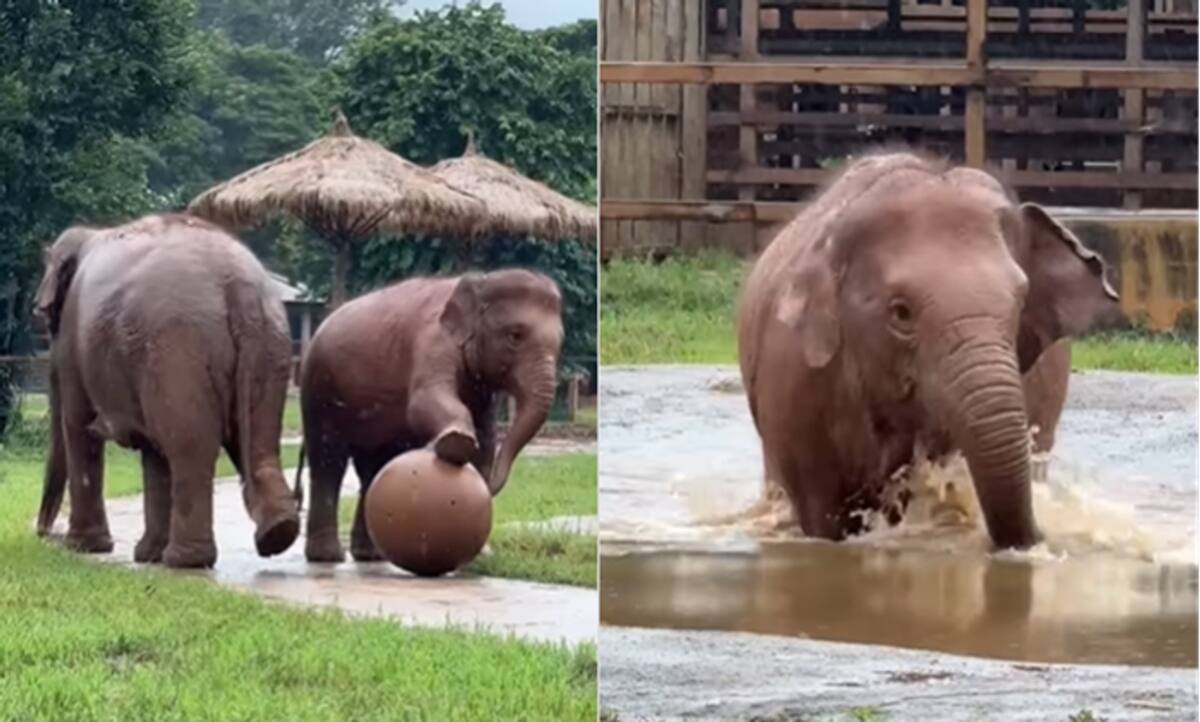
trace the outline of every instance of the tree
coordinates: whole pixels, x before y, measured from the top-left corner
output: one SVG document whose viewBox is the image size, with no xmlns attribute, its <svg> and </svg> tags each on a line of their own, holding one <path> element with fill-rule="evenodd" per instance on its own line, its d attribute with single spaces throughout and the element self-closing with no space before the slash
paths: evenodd
<svg viewBox="0 0 1200 722">
<path fill-rule="evenodd" d="M 411 20 L 381 20 L 348 47 L 334 69 L 340 79 L 340 100 L 357 131 L 420 163 L 430 163 L 463 153 L 467 131 L 473 131 L 482 152 L 577 199 L 594 202 L 596 143 L 596 57 L 570 54 L 545 41 L 543 33 L 523 31 L 506 22 L 501 5 L 485 7 L 476 1 L 464 6 L 417 13 Z"/>
<path fill-rule="evenodd" d="M 291 50 L 310 62 L 321 63 L 333 56 L 353 37 L 375 19 L 386 16 L 390 9 L 404 4 L 387 0 L 325 0 L 318 2 L 307 0 L 198 0 L 198 20 L 200 28 L 219 30 L 236 43 L 243 45 L 261 44 L 272 48 Z"/>
<path fill-rule="evenodd" d="M 325 112 L 331 101 L 323 96 L 329 81 L 320 69 L 290 51 L 260 45 L 242 46 L 231 42 L 218 32 L 202 31 L 191 36 L 187 57 L 196 77 L 185 104 L 180 106 L 153 140 L 154 161 L 149 178 L 153 190 L 175 207 L 181 207 L 201 191 L 246 169 L 302 146 L 317 137 L 327 122 Z"/>
<path fill-rule="evenodd" d="M 0 2 L 0 135 L 0 355 L 27 350 L 32 294 L 40 277 L 39 248 L 72 222 L 113 220 L 144 212 L 156 202 L 146 183 L 147 153 L 143 140 L 156 131 L 181 100 L 191 80 L 187 66 L 180 61 L 191 15 L 188 0 L 144 0 L 138 3 L 112 4 L 73 0 L 54 2 Z M 0 432 L 8 426 L 13 398 L 13 368 L 0 364 Z"/>
</svg>

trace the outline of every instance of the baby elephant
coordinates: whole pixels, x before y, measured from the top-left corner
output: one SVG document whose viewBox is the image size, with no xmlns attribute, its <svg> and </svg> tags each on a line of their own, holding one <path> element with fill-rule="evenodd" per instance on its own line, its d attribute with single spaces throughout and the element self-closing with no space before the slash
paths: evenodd
<svg viewBox="0 0 1200 722">
<path fill-rule="evenodd" d="M 474 463 L 495 495 L 504 487 L 515 457 L 545 423 L 554 399 L 563 333 L 560 291 L 546 276 L 522 270 L 504 270 L 453 278 L 419 278 L 385 288 L 346 303 L 322 323 L 304 357 L 300 379 L 305 448 L 311 464 L 311 503 L 308 515 L 306 554 L 309 561 L 336 562 L 344 558 L 337 532 L 337 503 L 348 460 L 352 458 L 362 487 L 351 534 L 351 556 L 361 561 L 381 558 L 365 528 L 362 499 L 380 468 L 396 455 L 428 445 L 443 459 L 457 464 Z M 495 397 L 502 390 L 516 398 L 516 416 L 497 454 L 494 437 Z"/>
<path fill-rule="evenodd" d="M 1065 396 L 1070 352 L 1059 339 L 1085 331 L 1098 320 L 1115 316 L 1118 297 L 1106 282 L 1104 262 L 1037 204 L 1017 204 L 995 178 L 978 170 L 954 168 L 906 153 L 858 159 L 772 241 L 746 280 L 738 321 L 740 366 L 754 420 L 762 441 L 768 493 L 781 488 L 791 501 L 805 534 L 834 540 L 857 530 L 860 509 L 879 509 L 887 480 L 918 453 L 933 458 L 958 448 L 967 461 L 990 536 L 996 547 L 1028 547 L 1038 541 L 1030 490 L 1030 421 L 1043 428 L 1037 442 L 1048 446 Z"/>
<path fill-rule="evenodd" d="M 289 375 L 290 343 L 282 302 L 272 294 L 265 271 L 251 252 L 228 234 L 194 217 L 171 215 L 149 217 L 111 229 L 73 227 L 62 234 L 48 251 L 46 270 L 36 297 L 36 311 L 45 318 L 51 333 L 50 370 L 51 445 L 38 524 L 39 535 L 50 533 L 68 481 L 71 501 L 67 545 L 85 552 L 109 552 L 113 548 L 103 501 L 104 443 L 107 439 L 142 452 L 146 529 L 134 552 L 135 560 L 177 567 L 208 567 L 216 561 L 212 516 L 213 475 L 221 448 L 226 450 L 242 476 L 244 502 L 256 525 L 255 540 L 259 554 L 270 557 L 287 549 L 299 533 L 299 511 L 280 469 L 279 440 Z"/>
</svg>

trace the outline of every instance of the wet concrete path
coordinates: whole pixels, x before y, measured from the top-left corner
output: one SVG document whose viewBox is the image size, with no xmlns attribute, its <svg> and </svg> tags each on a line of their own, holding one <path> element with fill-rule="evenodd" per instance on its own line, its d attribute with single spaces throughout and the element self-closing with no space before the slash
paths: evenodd
<svg viewBox="0 0 1200 722">
<path fill-rule="evenodd" d="M 619 719 L 812 720 L 835 722 L 869 719 L 891 722 L 1067 722 L 1073 719 L 1104 719 L 1113 722 L 1193 722 L 1196 718 L 1197 670 L 1115 666 L 1019 664 L 867 645 L 831 643 L 739 633 L 653 630 L 607 627 L 600 629 L 601 708 L 615 711 Z"/>
<path fill-rule="evenodd" d="M 606 705 L 630 715 L 748 716 L 855 707 L 877 699 L 891 719 L 1063 719 L 1085 707 L 1117 720 L 1195 718 L 1197 653 L 1196 486 L 1196 378 L 1096 372 L 1074 375 L 1046 485 L 1035 490 L 1036 512 L 1050 542 L 1033 555 L 991 555 L 980 529 L 924 526 L 876 534 L 838 545 L 804 540 L 796 533 L 766 533 L 756 525 L 712 521 L 750 505 L 761 491 L 761 454 L 735 367 L 604 368 L 600 474 L 601 541 L 602 695 Z M 1045 678 L 1017 674 L 1023 667 L 1046 668 L 1049 662 L 1115 666 L 1053 666 L 1053 690 L 1062 707 L 1044 706 Z M 953 680 L 921 677 L 923 665 L 963 665 L 970 673 Z M 650 702 L 649 688 L 674 689 Z M 793 663 L 780 665 L 771 657 L 777 649 Z M 883 684 L 893 672 L 900 683 Z"/>
<path fill-rule="evenodd" d="M 510 579 L 457 575 L 434 579 L 418 578 L 385 562 L 370 563 L 310 564 L 303 557 L 303 534 L 285 554 L 267 559 L 260 558 L 254 549 L 252 525 L 245 511 L 237 479 L 225 479 L 215 485 L 214 522 L 218 551 L 217 565 L 210 571 L 181 572 L 209 578 L 220 584 L 276 600 L 307 606 L 335 607 L 351 615 L 386 617 L 407 624 L 436 627 L 450 626 L 545 641 L 575 643 L 596 641 L 598 606 L 596 590 Z M 140 567 L 132 562 L 133 549 L 143 529 L 142 496 L 109 500 L 107 506 L 115 547 L 113 553 L 96 557 L 108 562 Z M 587 518 L 554 522 L 561 527 L 588 531 L 595 523 Z M 357 495 L 359 484 L 350 469 L 342 486 L 344 497 Z M 287 471 L 287 479 L 294 479 L 294 470 Z"/>
</svg>

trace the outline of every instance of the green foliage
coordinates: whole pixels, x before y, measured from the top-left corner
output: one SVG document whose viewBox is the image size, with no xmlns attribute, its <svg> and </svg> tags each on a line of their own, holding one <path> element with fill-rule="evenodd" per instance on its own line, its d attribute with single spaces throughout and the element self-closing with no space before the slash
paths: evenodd
<svg viewBox="0 0 1200 722">
<path fill-rule="evenodd" d="M 596 155 L 596 58 L 557 50 L 537 33 L 523 31 L 505 22 L 503 8 L 498 4 L 486 7 L 477 1 L 435 12 L 418 12 L 411 20 L 381 20 L 348 47 L 335 69 L 342 83 L 339 98 L 357 132 L 372 137 L 398 153 L 423 164 L 462 154 L 467 132 L 472 130 L 482 153 L 575 198 L 594 203 Z"/>
<path fill-rule="evenodd" d="M 402 4 L 383 0 L 324 0 L 318 3 L 307 0 L 198 0 L 198 21 L 201 28 L 220 30 L 236 43 L 249 46 L 259 44 L 290 51 L 311 62 L 322 62 L 334 55 L 354 36 L 375 19 L 384 15 L 389 8 Z"/>
<path fill-rule="evenodd" d="M 149 182 L 168 205 L 180 207 L 209 186 L 307 144 L 321 132 L 329 79 L 315 67 L 290 51 L 260 45 L 240 46 L 216 32 L 197 32 L 192 35 L 184 57 L 195 76 L 187 96 L 153 140 L 153 162 Z"/>
<path fill-rule="evenodd" d="M 185 0 L 148 0 L 130 5 L 65 0 L 60 2 L 0 3 L 0 136 L 0 292 L 0 355 L 29 351 L 29 311 L 40 272 L 39 248 L 68 226 L 82 220 L 100 222 L 142 213 L 156 201 L 146 185 L 147 154 L 142 140 L 158 131 L 192 82 L 189 66 L 181 60 L 192 6 Z M 0 424 L 9 424 L 15 370 L 4 366 L 0 372 Z"/>
</svg>

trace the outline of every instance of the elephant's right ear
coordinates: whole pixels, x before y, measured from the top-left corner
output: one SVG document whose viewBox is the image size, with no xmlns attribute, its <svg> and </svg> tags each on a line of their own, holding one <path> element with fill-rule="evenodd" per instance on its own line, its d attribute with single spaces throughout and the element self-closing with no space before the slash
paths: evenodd
<svg viewBox="0 0 1200 722">
<path fill-rule="evenodd" d="M 776 320 L 798 332 L 803 357 L 809 368 L 821 368 L 827 365 L 837 353 L 841 343 L 841 330 L 837 313 L 834 275 L 823 253 L 810 252 L 810 256 L 799 273 L 792 278 L 777 301 L 775 309 Z"/>
<path fill-rule="evenodd" d="M 475 333 L 481 308 L 481 286 L 484 281 L 483 274 L 469 273 L 460 278 L 439 319 L 442 326 L 458 345 L 462 345 Z"/>
<path fill-rule="evenodd" d="M 60 325 L 62 308 L 77 267 L 80 253 L 84 241 L 92 232 L 77 228 L 68 230 L 61 235 L 46 253 L 46 268 L 35 296 L 34 312 L 45 320 L 52 336 L 57 333 Z"/>
</svg>

